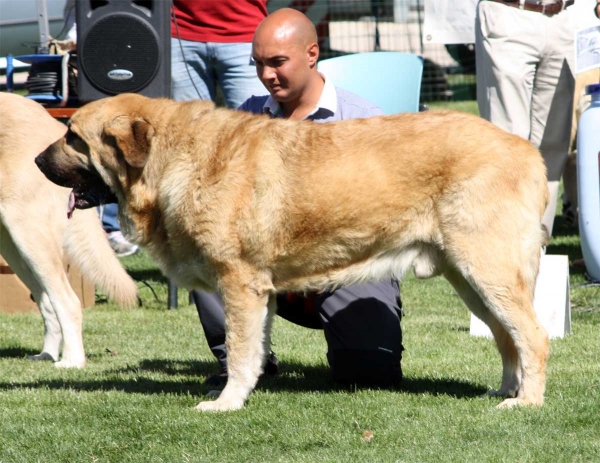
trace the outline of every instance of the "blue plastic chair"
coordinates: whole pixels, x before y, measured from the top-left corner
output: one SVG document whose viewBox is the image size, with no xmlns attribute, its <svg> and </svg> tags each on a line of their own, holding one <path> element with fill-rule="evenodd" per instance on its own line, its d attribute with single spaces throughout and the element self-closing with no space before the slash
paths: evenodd
<svg viewBox="0 0 600 463">
<path fill-rule="evenodd" d="M 418 112 L 423 65 L 423 58 L 417 55 L 397 52 L 369 52 L 347 55 L 323 60 L 318 63 L 318 70 L 324 73 L 336 86 L 354 93 L 377 105 L 388 115 L 404 112 Z"/>
</svg>

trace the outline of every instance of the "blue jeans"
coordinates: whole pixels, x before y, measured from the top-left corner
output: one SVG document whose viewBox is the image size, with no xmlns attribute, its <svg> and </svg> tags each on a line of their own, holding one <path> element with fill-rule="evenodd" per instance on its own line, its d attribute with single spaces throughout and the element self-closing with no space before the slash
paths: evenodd
<svg viewBox="0 0 600 463">
<path fill-rule="evenodd" d="M 105 232 L 109 233 L 115 231 L 120 231 L 120 227 L 117 218 L 118 208 L 118 204 L 114 203 L 112 204 L 107 204 L 103 206 L 103 210 L 99 209 L 100 216 L 103 228 Z"/>
<path fill-rule="evenodd" d="M 221 88 L 227 107 L 237 109 L 244 102 L 253 95 L 260 96 L 268 93 L 257 77 L 255 64 L 251 58 L 252 43 L 226 43 L 198 42 L 181 40 L 181 47 L 177 38 L 171 38 L 172 64 L 172 96 L 174 100 L 179 101 L 198 99 L 215 101 L 217 84 Z M 187 69 L 183 57 L 187 63 Z"/>
</svg>

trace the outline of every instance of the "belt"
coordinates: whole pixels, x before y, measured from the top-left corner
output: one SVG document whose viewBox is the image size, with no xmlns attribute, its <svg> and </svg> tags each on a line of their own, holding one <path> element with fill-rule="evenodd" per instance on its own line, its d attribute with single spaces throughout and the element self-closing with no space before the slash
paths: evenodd
<svg viewBox="0 0 600 463">
<path fill-rule="evenodd" d="M 575 0 L 558 1 L 555 3 L 544 5 L 541 1 L 531 0 L 526 0 L 522 6 L 522 8 L 519 0 L 490 0 L 510 6 L 528 11 L 532 11 L 541 13 L 546 16 L 550 17 L 561 12 L 565 8 L 574 4 Z"/>
</svg>

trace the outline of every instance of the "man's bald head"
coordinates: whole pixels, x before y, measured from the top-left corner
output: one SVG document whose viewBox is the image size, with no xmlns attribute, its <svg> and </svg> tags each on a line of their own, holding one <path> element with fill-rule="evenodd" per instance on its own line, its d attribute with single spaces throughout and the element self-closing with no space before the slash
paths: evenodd
<svg viewBox="0 0 600 463">
<path fill-rule="evenodd" d="M 274 41 L 278 42 L 282 45 L 293 46 L 297 46 L 303 49 L 317 43 L 317 33 L 314 25 L 304 14 L 296 10 L 289 8 L 284 8 L 276 11 L 267 16 L 259 25 L 256 30 L 254 35 L 253 44 L 259 44 L 265 41 Z"/>
<path fill-rule="evenodd" d="M 319 55 L 319 49 L 315 27 L 309 19 L 302 13 L 296 10 L 285 8 L 276 11 L 265 18 L 256 29 L 252 46 L 252 55 L 256 65 L 257 76 L 274 99 L 279 103 L 283 110 L 284 117 L 305 117 L 308 112 L 314 108 L 320 97 L 325 82 L 317 70 L 317 62 Z"/>
</svg>

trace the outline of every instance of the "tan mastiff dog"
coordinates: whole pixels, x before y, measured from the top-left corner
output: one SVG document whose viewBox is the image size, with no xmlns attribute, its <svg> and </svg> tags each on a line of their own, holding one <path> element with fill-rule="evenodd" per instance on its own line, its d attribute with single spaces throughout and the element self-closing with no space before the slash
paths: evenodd
<svg viewBox="0 0 600 463">
<path fill-rule="evenodd" d="M 270 118 L 227 109 L 216 109 L 212 103 L 199 101 L 182 102 L 125 94 L 87 104 L 73 115 L 66 137 L 56 142 L 36 159 L 38 166 L 53 182 L 73 188 L 75 208 L 90 208 L 116 196 L 122 227 L 129 239 L 146 248 L 177 286 L 221 292 L 225 303 L 229 381 L 218 399 L 199 403 L 198 410 L 231 410 L 241 408 L 254 386 L 265 362 L 276 292 L 318 290 L 403 274 L 412 266 L 418 278 L 444 274 L 469 308 L 491 328 L 503 361 L 501 389 L 490 394 L 509 397 L 501 405 L 542 405 L 549 345 L 547 335 L 531 306 L 544 235 L 540 221 L 548 200 L 545 169 L 541 154 L 526 141 L 507 133 L 480 118 L 460 112 L 436 111 L 318 124 Z"/>
</svg>

